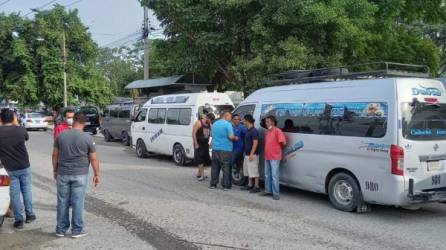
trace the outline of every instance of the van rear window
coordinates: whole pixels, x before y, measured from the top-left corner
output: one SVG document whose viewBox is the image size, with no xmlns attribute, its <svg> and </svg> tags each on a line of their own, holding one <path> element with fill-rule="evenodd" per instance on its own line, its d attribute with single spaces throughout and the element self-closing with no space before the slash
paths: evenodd
<svg viewBox="0 0 446 250">
<path fill-rule="evenodd" d="M 446 104 L 437 104 L 415 103 L 402 103 L 402 117 L 403 137 L 412 140 L 418 140 L 422 141 L 431 140 L 446 140 Z"/>
</svg>

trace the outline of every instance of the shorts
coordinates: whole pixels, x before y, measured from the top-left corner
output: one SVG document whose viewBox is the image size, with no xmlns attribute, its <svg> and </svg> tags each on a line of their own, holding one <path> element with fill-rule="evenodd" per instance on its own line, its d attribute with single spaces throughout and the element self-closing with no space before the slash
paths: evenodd
<svg viewBox="0 0 446 250">
<path fill-rule="evenodd" d="M 252 178 L 259 177 L 259 156 L 257 155 L 255 155 L 253 161 L 251 161 L 249 160 L 249 156 L 245 156 L 244 158 L 243 167 L 243 171 L 244 175 L 250 177 L 248 178 Z"/>
<path fill-rule="evenodd" d="M 211 160 L 209 150 L 209 146 L 207 145 L 200 145 L 199 148 L 194 150 L 194 161 L 195 165 L 198 165 L 203 164 L 206 166 L 210 166 L 211 164 Z"/>
</svg>

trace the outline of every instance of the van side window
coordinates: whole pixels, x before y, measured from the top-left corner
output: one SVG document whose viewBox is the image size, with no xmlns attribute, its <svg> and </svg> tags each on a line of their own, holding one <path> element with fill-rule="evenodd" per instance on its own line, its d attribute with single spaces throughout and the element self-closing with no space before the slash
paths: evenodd
<svg viewBox="0 0 446 250">
<path fill-rule="evenodd" d="M 277 119 L 278 125 L 284 132 L 310 134 L 361 137 L 368 137 L 379 138 L 385 136 L 387 128 L 387 121 L 388 107 L 386 102 L 340 102 L 338 103 L 278 103 L 262 105 L 262 117 L 269 115 L 274 115 Z"/>
<path fill-rule="evenodd" d="M 253 104 L 249 104 L 251 105 L 247 105 L 239 106 L 235 111 L 234 109 L 233 114 L 238 114 L 241 118 L 241 119 L 245 118 L 243 117 L 248 114 L 253 115 L 255 109 L 255 105 Z"/>
<path fill-rule="evenodd" d="M 145 121 L 147 114 L 147 109 L 145 108 L 141 110 L 135 119 L 135 122 L 141 122 Z"/>
<path fill-rule="evenodd" d="M 150 123 L 157 124 L 163 124 L 165 120 L 166 114 L 166 109 L 162 108 L 151 108 L 149 112 L 148 122 Z"/>
<path fill-rule="evenodd" d="M 114 109 L 111 109 L 110 112 L 110 117 L 114 118 L 118 118 L 118 110 Z"/>
<path fill-rule="evenodd" d="M 119 118 L 123 118 L 128 119 L 130 118 L 130 110 L 121 110 L 119 113 Z"/>
<path fill-rule="evenodd" d="M 174 125 L 190 125 L 191 121 L 192 109 L 188 108 L 169 108 L 167 112 L 167 124 Z"/>
</svg>

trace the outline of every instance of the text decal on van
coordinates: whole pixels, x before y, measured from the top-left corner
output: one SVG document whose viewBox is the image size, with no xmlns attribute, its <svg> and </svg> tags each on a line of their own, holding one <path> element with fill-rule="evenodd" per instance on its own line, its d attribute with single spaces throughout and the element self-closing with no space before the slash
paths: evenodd
<svg viewBox="0 0 446 250">
<path fill-rule="evenodd" d="M 440 96 L 442 95 L 441 90 L 437 89 L 438 88 L 428 87 L 424 87 L 420 85 L 419 88 L 412 88 L 412 94 L 415 95 L 435 96 Z"/>
</svg>

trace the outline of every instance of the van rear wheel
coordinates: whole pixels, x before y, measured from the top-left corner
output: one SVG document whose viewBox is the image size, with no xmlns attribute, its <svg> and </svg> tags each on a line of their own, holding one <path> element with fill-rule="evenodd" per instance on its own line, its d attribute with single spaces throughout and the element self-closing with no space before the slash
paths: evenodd
<svg viewBox="0 0 446 250">
<path fill-rule="evenodd" d="M 355 210 L 362 202 L 362 196 L 361 191 L 358 184 L 354 178 L 350 174 L 343 172 L 334 175 L 330 180 L 328 190 L 329 197 L 331 202 L 334 207 L 342 211 L 351 212 Z"/>
<path fill-rule="evenodd" d="M 179 144 L 175 144 L 173 148 L 173 159 L 176 165 L 180 166 L 184 166 L 186 164 L 187 160 L 186 154 L 183 147 Z"/>
<path fill-rule="evenodd" d="M 130 146 L 130 138 L 127 132 L 123 132 L 122 135 L 122 143 L 126 146 Z"/>
<path fill-rule="evenodd" d="M 111 142 L 113 139 L 109 131 L 108 130 L 104 130 L 104 138 L 106 142 Z"/>
</svg>

